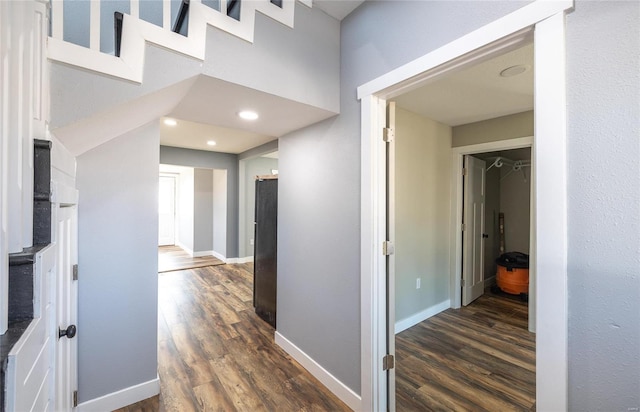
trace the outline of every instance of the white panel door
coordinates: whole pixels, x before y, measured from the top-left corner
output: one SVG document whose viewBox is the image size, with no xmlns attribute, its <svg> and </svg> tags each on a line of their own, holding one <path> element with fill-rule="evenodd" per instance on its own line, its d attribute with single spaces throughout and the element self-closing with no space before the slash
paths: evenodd
<svg viewBox="0 0 640 412">
<path fill-rule="evenodd" d="M 76 336 L 77 314 L 77 282 L 74 278 L 73 268 L 77 263 L 77 210 L 75 206 L 58 207 L 56 241 L 58 253 L 56 291 L 56 325 L 54 338 L 56 343 L 55 348 L 55 368 L 56 372 L 55 387 L 55 411 L 67 411 L 72 409 L 74 405 L 74 393 L 77 389 L 77 340 Z"/>
<path fill-rule="evenodd" d="M 462 304 L 466 306 L 483 294 L 484 288 L 484 240 L 483 235 L 484 231 L 485 187 L 486 162 L 471 156 L 465 156 L 463 229 L 463 271 Z"/>
<path fill-rule="evenodd" d="M 159 181 L 159 246 L 171 245 L 175 245 L 175 213 L 176 191 L 176 179 L 172 176 L 160 176 Z"/>
</svg>

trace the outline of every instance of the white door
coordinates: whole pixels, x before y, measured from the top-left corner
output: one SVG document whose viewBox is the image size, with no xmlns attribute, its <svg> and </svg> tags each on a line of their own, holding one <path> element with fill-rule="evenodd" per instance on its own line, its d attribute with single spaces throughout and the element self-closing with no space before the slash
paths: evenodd
<svg viewBox="0 0 640 412">
<path fill-rule="evenodd" d="M 464 177 L 463 243 L 462 304 L 466 306 L 483 294 L 484 288 L 484 223 L 486 162 L 471 156 L 465 156 Z"/>
<path fill-rule="evenodd" d="M 74 267 L 77 263 L 77 210 L 75 205 L 66 207 L 59 207 L 57 213 L 57 228 L 56 239 L 58 258 L 57 262 L 56 296 L 56 325 L 54 338 L 55 342 L 55 411 L 70 411 L 74 406 L 74 394 L 77 390 L 77 339 L 76 335 L 77 315 L 77 280 L 74 280 Z"/>
<path fill-rule="evenodd" d="M 386 248 L 387 260 L 387 277 L 386 281 L 387 297 L 387 355 L 387 370 L 388 374 L 387 379 L 388 385 L 387 410 L 394 412 L 396 407 L 395 392 L 396 388 L 394 360 L 395 354 L 395 256 L 393 246 L 395 239 L 395 135 L 395 102 L 389 102 L 387 106 L 387 129 L 385 132 L 385 137 L 387 148 L 387 159 L 386 163 L 387 183 L 387 213 L 386 224 L 387 240 L 390 242 Z"/>
<path fill-rule="evenodd" d="M 171 245 L 175 245 L 175 203 L 176 179 L 172 176 L 161 176 L 159 178 L 159 246 Z"/>
</svg>

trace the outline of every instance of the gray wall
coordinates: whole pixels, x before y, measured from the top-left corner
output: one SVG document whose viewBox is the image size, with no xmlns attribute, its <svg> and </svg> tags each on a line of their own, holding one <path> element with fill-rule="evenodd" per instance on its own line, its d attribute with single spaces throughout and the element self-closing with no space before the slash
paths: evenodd
<svg viewBox="0 0 640 412">
<path fill-rule="evenodd" d="M 500 189 L 500 169 L 494 167 L 487 171 L 486 176 L 485 207 L 485 232 L 489 237 L 485 239 L 484 248 L 484 275 L 486 279 L 496 276 L 497 267 L 495 261 L 500 254 L 499 219 L 501 194 Z"/>
<path fill-rule="evenodd" d="M 569 319 L 569 400 L 571 410 L 627 410 L 640 407 L 640 223 L 640 23 L 640 2 L 600 2 L 578 1 L 574 12 L 567 17 L 568 117 L 568 217 Z"/>
<path fill-rule="evenodd" d="M 243 193 L 245 201 L 243 210 L 245 222 L 244 229 L 244 237 L 243 235 L 245 256 L 253 256 L 253 246 L 251 243 L 254 237 L 255 204 L 255 177 L 258 175 L 267 175 L 271 174 L 271 169 L 278 169 L 278 159 L 266 158 L 262 156 L 257 158 L 249 159 L 243 162 L 245 167 Z"/>
<path fill-rule="evenodd" d="M 530 238 L 530 194 L 531 168 L 529 167 L 522 169 L 526 175 L 526 179 L 523 175 L 522 171 L 513 172 L 508 174 L 512 169 L 503 166 L 500 170 L 501 177 L 500 184 L 500 211 L 504 213 L 505 248 L 507 252 L 516 251 L 529 254 Z"/>
<path fill-rule="evenodd" d="M 158 168 L 159 127 L 156 121 L 92 150 L 77 158 L 77 187 L 80 193 L 78 227 L 80 280 L 78 284 L 78 374 L 80 403 L 138 384 L 155 379 L 157 375 L 157 306 Z"/>
<path fill-rule="evenodd" d="M 515 114 L 453 127 L 453 141 L 452 146 L 457 147 L 490 142 L 522 137 L 534 136 L 534 115 L 533 111 L 529 111 Z"/>
<path fill-rule="evenodd" d="M 213 251 L 213 171 L 210 169 L 205 169 L 195 168 L 194 174 L 194 252 Z"/>
<path fill-rule="evenodd" d="M 640 405 L 640 323 L 637 303 L 640 299 L 640 234 L 639 106 L 639 2 L 596 2 L 576 1 L 576 8 L 567 18 L 568 135 L 569 293 L 569 398 L 571 410 L 623 410 Z M 280 139 L 279 250 L 278 271 L 278 330 L 354 391 L 360 392 L 359 304 L 360 162 L 360 106 L 355 97 L 355 87 L 525 5 L 521 2 L 393 2 L 366 2 L 342 22 L 341 30 L 341 115 Z M 326 270 L 329 255 L 332 270 Z"/>
<path fill-rule="evenodd" d="M 412 316 L 449 299 L 450 255 L 449 256 L 451 184 L 451 127 L 420 116 L 397 107 L 396 113 L 395 206 L 396 248 L 395 263 L 395 318 L 396 322 Z M 416 290 L 416 278 L 421 278 L 421 288 Z"/>
<path fill-rule="evenodd" d="M 237 155 L 222 153 L 161 146 L 160 149 L 160 163 L 198 168 L 218 169 L 227 171 L 227 226 L 226 257 L 230 258 L 234 258 L 238 257 L 238 164 Z"/>
<path fill-rule="evenodd" d="M 429 2 L 401 1 L 385 2 L 371 1 L 365 3 L 341 22 L 341 115 L 284 137 L 279 140 L 278 304 L 278 331 L 355 392 L 360 393 L 360 115 L 360 104 L 356 98 L 356 87 L 504 15 L 522 6 L 520 2 Z"/>
</svg>

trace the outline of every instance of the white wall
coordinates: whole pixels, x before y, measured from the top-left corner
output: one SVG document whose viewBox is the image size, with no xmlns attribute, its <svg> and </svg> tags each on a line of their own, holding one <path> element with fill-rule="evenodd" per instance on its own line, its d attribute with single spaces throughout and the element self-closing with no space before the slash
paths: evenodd
<svg viewBox="0 0 640 412">
<path fill-rule="evenodd" d="M 178 189 L 177 206 L 177 225 L 176 244 L 193 256 L 194 250 L 194 168 L 184 168 L 179 175 L 177 185 Z"/>
<path fill-rule="evenodd" d="M 453 127 L 452 147 L 457 147 L 522 137 L 534 136 L 534 115 L 533 111 L 519 113 Z"/>
<path fill-rule="evenodd" d="M 225 258 L 229 257 L 227 254 L 227 204 L 228 206 L 227 195 L 228 191 L 227 170 L 213 169 L 213 219 L 212 223 L 213 237 L 213 249 L 214 253 Z"/>
<path fill-rule="evenodd" d="M 396 229 L 395 276 L 396 297 L 395 295 L 396 322 L 409 318 L 449 299 L 450 256 L 449 249 L 450 229 L 451 127 L 434 121 L 397 107 L 396 114 L 396 136 L 395 140 L 396 154 L 395 167 L 396 173 L 395 208 Z M 416 278 L 421 278 L 421 288 L 416 290 Z"/>
<path fill-rule="evenodd" d="M 79 221 L 78 232 L 80 279 L 78 283 L 78 329 L 79 401 L 84 402 L 157 378 L 157 274 L 159 127 L 157 122 L 153 122 L 83 154 L 77 158 L 77 184 L 80 194 L 78 210 Z"/>
</svg>

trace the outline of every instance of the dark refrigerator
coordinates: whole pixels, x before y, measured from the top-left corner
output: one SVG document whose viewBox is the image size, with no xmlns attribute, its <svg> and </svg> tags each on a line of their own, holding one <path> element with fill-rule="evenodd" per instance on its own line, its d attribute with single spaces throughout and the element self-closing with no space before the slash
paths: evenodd
<svg viewBox="0 0 640 412">
<path fill-rule="evenodd" d="M 277 207 L 278 183 L 277 176 L 258 176 L 255 185 L 255 213 L 254 254 L 254 305 L 256 313 L 275 328 L 276 324 L 277 269 Z"/>
</svg>

